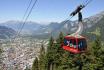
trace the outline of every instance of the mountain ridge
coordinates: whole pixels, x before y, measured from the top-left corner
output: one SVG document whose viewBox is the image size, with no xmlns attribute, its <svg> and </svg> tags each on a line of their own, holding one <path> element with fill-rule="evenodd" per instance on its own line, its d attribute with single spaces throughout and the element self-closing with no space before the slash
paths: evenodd
<svg viewBox="0 0 104 70">
<path fill-rule="evenodd" d="M 0 39 L 8 39 L 14 37 L 15 34 L 16 36 L 16 31 L 11 28 L 4 26 L 0 26 Z"/>
<path fill-rule="evenodd" d="M 76 21 L 65 20 L 59 23 L 57 22 L 51 22 L 50 24 L 46 25 L 40 24 L 36 22 L 33 22 L 29 21 L 31 22 L 26 22 L 26 23 L 22 31 L 22 35 L 26 34 L 28 35 L 37 36 L 35 37 L 40 36 L 44 36 L 44 38 L 46 34 L 47 38 L 49 34 L 50 35 L 57 37 L 60 32 L 63 32 L 66 36 L 66 34 L 70 34 L 76 31 L 78 27 L 78 22 Z M 84 27 L 84 31 L 85 33 L 86 29 L 88 29 L 92 27 L 102 19 L 104 15 L 104 10 L 103 12 L 96 14 L 90 17 L 86 18 L 83 19 Z M 18 28 L 16 29 L 17 26 L 21 26 L 23 23 L 24 22 L 16 21 L 17 22 L 13 21 L 7 21 L 9 22 L 1 23 L 0 25 L 8 26 L 9 27 L 15 30 L 18 30 Z M 66 22 L 68 23 L 65 23 Z"/>
</svg>

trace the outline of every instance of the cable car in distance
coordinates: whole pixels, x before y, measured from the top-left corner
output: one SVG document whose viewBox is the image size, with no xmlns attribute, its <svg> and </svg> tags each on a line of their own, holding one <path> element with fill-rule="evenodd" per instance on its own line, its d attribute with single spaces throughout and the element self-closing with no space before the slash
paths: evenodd
<svg viewBox="0 0 104 70">
<path fill-rule="evenodd" d="M 67 35 L 69 36 L 65 36 L 64 39 L 62 46 L 63 49 L 75 54 L 81 53 L 86 51 L 87 47 L 87 43 L 85 37 L 80 36 L 80 35 L 75 36 Z"/>
</svg>

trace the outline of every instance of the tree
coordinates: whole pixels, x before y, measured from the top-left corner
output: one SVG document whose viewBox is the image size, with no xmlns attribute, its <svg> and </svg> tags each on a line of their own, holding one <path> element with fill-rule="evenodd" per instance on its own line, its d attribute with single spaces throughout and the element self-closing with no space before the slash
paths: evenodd
<svg viewBox="0 0 104 70">
<path fill-rule="evenodd" d="M 59 36 L 55 43 L 54 44 L 54 39 L 51 37 L 49 41 L 49 44 L 48 44 L 46 56 L 47 60 L 47 70 L 51 70 L 55 69 L 56 70 L 60 64 L 62 55 L 64 54 L 62 54 L 63 52 L 63 48 L 62 50 L 61 45 L 63 41 L 63 35 L 61 31 L 59 35 Z"/>
<path fill-rule="evenodd" d="M 57 40 L 57 43 L 60 44 L 63 42 L 64 37 L 62 32 L 61 31 Z"/>
<path fill-rule="evenodd" d="M 37 56 L 34 61 L 32 66 L 32 70 L 39 70 L 38 60 Z"/>
<path fill-rule="evenodd" d="M 90 45 L 91 49 L 90 47 L 90 51 L 87 52 L 90 54 L 85 54 L 86 58 L 84 59 L 87 61 L 83 62 L 84 64 L 83 69 L 85 70 L 89 70 L 87 69 L 92 70 L 103 70 L 104 69 L 103 65 L 104 65 L 102 58 L 103 55 L 104 57 L 103 51 L 104 53 L 104 50 L 102 50 L 101 40 L 100 37 L 97 36 L 95 41 L 93 41 Z M 104 58 L 103 57 L 103 59 L 104 59 Z"/>
<path fill-rule="evenodd" d="M 0 45 L 0 69 L 2 70 L 2 63 L 3 57 L 2 56 L 3 50 Z"/>
<path fill-rule="evenodd" d="M 32 70 L 26 66 L 25 70 Z"/>
<path fill-rule="evenodd" d="M 60 32 L 59 37 L 57 39 L 55 44 L 54 45 L 54 54 L 55 52 L 54 57 L 54 64 L 56 68 L 56 70 L 60 69 L 60 66 L 62 65 L 61 61 L 62 63 L 63 59 L 62 60 L 63 56 L 64 52 L 65 54 L 64 50 L 63 50 L 61 45 L 62 45 L 64 37 L 62 32 Z"/>
<path fill-rule="evenodd" d="M 92 54 L 94 58 L 94 64 L 93 62 L 94 67 L 92 67 L 96 70 L 102 70 L 103 67 L 104 69 L 103 65 L 104 65 L 102 58 L 102 56 L 104 56 L 103 52 L 104 54 L 104 50 L 102 50 L 103 48 L 102 49 L 103 45 L 102 47 L 101 42 L 100 36 L 97 36 L 96 39 L 93 44 L 92 48 L 93 52 L 92 50 L 93 54 Z"/>
<path fill-rule="evenodd" d="M 55 54 L 54 45 L 54 40 L 52 36 L 49 41 L 49 43 L 47 47 L 46 60 L 47 60 L 46 63 L 46 69 L 48 70 L 52 70 L 53 68 L 54 55 Z"/>
<path fill-rule="evenodd" d="M 44 70 L 45 68 L 45 49 L 42 43 L 40 50 L 39 61 L 39 67 L 40 69 L 38 70 Z"/>
</svg>

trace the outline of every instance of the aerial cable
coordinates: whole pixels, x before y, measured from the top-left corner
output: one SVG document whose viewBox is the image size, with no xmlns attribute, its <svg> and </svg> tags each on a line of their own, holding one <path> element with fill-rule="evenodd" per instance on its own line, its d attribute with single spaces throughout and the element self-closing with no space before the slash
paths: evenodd
<svg viewBox="0 0 104 70">
<path fill-rule="evenodd" d="M 85 6 L 82 8 L 84 8 L 93 0 L 87 0 L 85 2 L 87 3 L 83 4 L 81 4 Z M 71 20 L 74 16 L 70 16 L 69 19 L 68 18 L 66 19 Z M 64 24 L 68 22 L 67 20 L 65 23 L 64 21 Z"/>
<path fill-rule="evenodd" d="M 26 18 L 25 19 L 23 24 L 19 32 L 18 31 L 18 36 L 20 34 L 23 28 L 26 23 L 26 22 L 30 15 L 33 9 L 37 2 L 37 0 L 35 0 L 35 1 L 30 10 Z"/>
<path fill-rule="evenodd" d="M 86 1 L 82 3 L 85 7 L 92 1 L 94 0 L 86 0 Z"/>
<path fill-rule="evenodd" d="M 21 23 L 25 18 L 26 14 L 27 14 L 30 7 L 32 3 L 32 0 L 29 0 L 29 2 L 28 7 L 27 7 L 25 12 L 21 20 Z M 17 28 L 15 36 L 10 40 L 13 41 L 11 40 L 16 38 L 19 31 L 19 27 L 21 26 L 20 24 Z"/>
<path fill-rule="evenodd" d="M 23 21 L 25 18 L 26 14 L 27 14 L 30 7 L 32 3 L 32 0 L 30 0 L 29 3 L 29 4 L 25 12 L 21 21 Z M 21 26 L 18 26 L 18 30 L 15 32 L 18 33 L 19 31 L 19 27 Z"/>
<path fill-rule="evenodd" d="M 23 21 L 31 5 L 33 0 L 30 0 L 30 2 L 27 8 L 23 17 Z"/>
<path fill-rule="evenodd" d="M 35 1 L 32 6 L 28 14 L 24 20 L 23 24 L 20 29 L 16 35 L 13 39 L 13 43 L 14 42 L 16 37 L 18 37 L 21 32 L 23 28 L 26 23 L 26 22 L 32 11 L 37 2 L 37 0 L 35 0 Z M 30 6 L 32 1 L 32 0 L 31 1 L 29 5 Z M 29 9 L 29 7 L 27 8 L 28 9 Z M 27 10 L 27 11 L 28 11 L 29 10 Z M 26 12 L 25 11 L 25 13 L 26 13 Z"/>
<path fill-rule="evenodd" d="M 83 8 L 82 9 L 86 7 L 92 0 L 86 0 L 85 2 L 87 3 L 81 5 L 83 5 Z M 64 23 L 65 25 L 68 21 L 69 20 L 70 20 L 75 16 L 71 15 L 73 16 L 69 16 Z"/>
</svg>

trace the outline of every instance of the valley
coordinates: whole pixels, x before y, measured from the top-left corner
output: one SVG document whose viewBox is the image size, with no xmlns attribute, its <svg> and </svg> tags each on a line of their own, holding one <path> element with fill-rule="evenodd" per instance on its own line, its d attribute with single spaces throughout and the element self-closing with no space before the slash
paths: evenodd
<svg viewBox="0 0 104 70">
<path fill-rule="evenodd" d="M 31 68 L 33 61 L 35 58 L 36 57 L 40 56 L 39 55 L 40 49 L 42 44 L 44 44 L 44 48 L 45 47 L 47 46 L 47 42 L 49 41 L 45 40 L 33 39 L 26 38 L 16 38 L 15 42 L 11 43 L 13 42 L 8 42 L 5 44 L 6 43 L 1 44 L 1 48 L 3 49 L 2 58 L 2 62 L 1 60 L 2 64 L 0 64 L 0 69 L 5 70 L 23 70 L 27 67 Z"/>
</svg>

